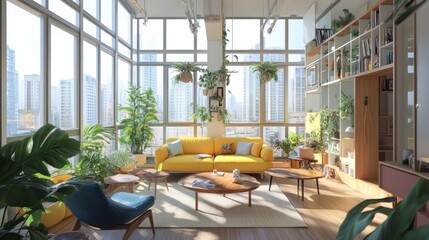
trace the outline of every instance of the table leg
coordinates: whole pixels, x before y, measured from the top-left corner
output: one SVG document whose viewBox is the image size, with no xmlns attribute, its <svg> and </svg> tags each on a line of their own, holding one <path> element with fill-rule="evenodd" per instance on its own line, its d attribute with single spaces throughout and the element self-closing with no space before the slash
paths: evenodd
<svg viewBox="0 0 429 240">
<path fill-rule="evenodd" d="M 148 178 L 148 191 L 150 191 L 151 182 L 151 178 Z"/>
<path fill-rule="evenodd" d="M 128 191 L 131 193 L 133 193 L 133 187 L 134 183 L 129 183 L 128 186 Z"/>
<path fill-rule="evenodd" d="M 316 178 L 316 182 L 318 195 L 320 195 L 319 188 L 318 178 Z"/>
<path fill-rule="evenodd" d="M 273 176 L 272 175 L 270 178 L 269 189 L 270 192 Z"/>
<path fill-rule="evenodd" d="M 251 206 L 251 191 L 249 191 L 248 202 L 249 200 L 248 205 L 250 208 Z"/>
<path fill-rule="evenodd" d="M 301 184 L 302 196 L 302 201 L 304 201 L 304 180 L 301 180 Z"/>
<path fill-rule="evenodd" d="M 299 196 L 299 193 L 300 181 L 301 180 L 297 179 L 297 196 Z"/>
<path fill-rule="evenodd" d="M 157 185 L 158 178 L 155 178 L 155 183 L 153 184 L 155 184 L 154 188 L 155 186 L 155 191 L 154 196 L 156 200 Z"/>
<path fill-rule="evenodd" d="M 169 190 L 167 182 L 167 178 L 165 177 L 164 179 L 165 185 L 168 191 L 169 191 Z"/>
<path fill-rule="evenodd" d="M 198 211 L 198 192 L 195 192 L 195 210 Z"/>
</svg>

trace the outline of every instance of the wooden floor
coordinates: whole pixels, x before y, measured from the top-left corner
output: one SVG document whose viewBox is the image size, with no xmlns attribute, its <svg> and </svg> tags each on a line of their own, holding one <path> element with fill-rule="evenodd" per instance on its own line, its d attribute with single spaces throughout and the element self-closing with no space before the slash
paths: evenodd
<svg viewBox="0 0 429 240">
<path fill-rule="evenodd" d="M 190 239 L 201 240 L 219 239 L 226 240 L 249 240 L 298 239 L 335 239 L 339 227 L 350 208 L 351 208 L 366 198 L 372 198 L 371 196 L 367 196 L 363 193 L 357 191 L 335 179 L 319 179 L 320 195 L 317 194 L 315 181 L 311 180 L 305 181 L 305 200 L 301 202 L 301 197 L 297 196 L 296 180 L 289 180 L 281 179 L 277 180 L 278 185 L 290 200 L 307 224 L 309 228 L 205 228 L 193 229 L 171 228 L 156 228 L 156 235 L 153 237 L 151 231 L 146 229 L 139 229 L 139 239 L 146 239 L 169 240 L 186 240 Z M 383 221 L 385 217 L 376 215 L 375 225 Z M 365 230 L 364 234 L 368 234 L 372 230 L 374 226 Z M 65 231 L 69 226 L 63 228 L 58 231 Z"/>
</svg>

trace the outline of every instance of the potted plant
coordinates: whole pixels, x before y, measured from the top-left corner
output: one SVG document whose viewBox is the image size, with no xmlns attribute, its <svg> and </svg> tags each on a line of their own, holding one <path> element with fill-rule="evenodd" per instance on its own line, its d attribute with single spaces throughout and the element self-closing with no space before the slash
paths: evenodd
<svg viewBox="0 0 429 240">
<path fill-rule="evenodd" d="M 351 70 L 350 65 L 351 64 L 350 49 L 349 51 L 348 49 L 343 51 L 343 62 L 344 76 L 347 77 L 350 75 L 350 68 Z"/>
<path fill-rule="evenodd" d="M 295 155 L 296 153 L 295 148 L 303 141 L 302 136 L 297 134 L 293 132 L 291 132 L 288 138 L 284 138 L 283 140 L 279 140 L 273 141 L 275 142 L 270 145 L 276 150 L 279 149 L 281 149 L 284 157 L 286 157 L 290 155 L 292 151 Z"/>
<path fill-rule="evenodd" d="M 192 73 L 201 70 L 195 63 L 188 62 L 184 62 L 182 63 L 174 63 L 172 66 L 178 74 L 176 75 L 175 76 L 173 79 L 175 83 L 179 83 L 181 81 L 185 83 L 193 81 L 192 80 Z"/>
<path fill-rule="evenodd" d="M 119 150 L 115 150 L 108 154 L 106 158 L 109 163 L 113 165 L 118 169 L 118 174 L 119 172 L 123 173 L 126 173 L 135 168 L 136 161 L 132 155 L 129 151 Z"/>
<path fill-rule="evenodd" d="M 159 122 L 157 115 L 156 105 L 156 101 L 153 90 L 149 89 L 142 91 L 141 90 L 140 86 L 135 86 L 131 85 L 128 91 L 128 99 L 127 97 L 128 105 L 126 106 L 120 106 L 118 110 L 124 111 L 128 114 L 119 121 L 119 126 L 123 128 L 123 134 L 118 140 L 123 144 L 129 146 L 131 153 L 135 155 L 136 160 L 138 165 L 144 165 L 146 162 L 146 155 L 144 152 L 154 138 L 152 124 Z"/>
<path fill-rule="evenodd" d="M 3 211 L 3 218 L 0 224 L 0 239 L 48 239 L 48 232 L 45 226 L 40 224 L 41 214 L 45 209 L 42 202 L 50 202 L 63 201 L 69 194 L 70 196 L 81 183 L 74 181 L 65 181 L 55 185 L 50 179 L 50 173 L 48 169 L 48 165 L 54 168 L 61 168 L 70 164 L 68 159 L 78 154 L 80 150 L 79 142 L 69 137 L 67 133 L 50 124 L 46 124 L 36 131 L 33 136 L 17 141 L 11 142 L 0 148 L 0 207 Z M 5 218 L 7 211 L 14 207 L 18 208 L 18 214 L 14 214 Z M 21 210 L 25 207 L 25 212 Z"/>
<path fill-rule="evenodd" d="M 211 113 L 208 109 L 208 108 L 203 106 L 199 106 L 195 104 L 191 104 L 194 109 L 194 113 L 191 114 L 190 117 L 192 120 L 197 121 L 199 120 L 201 123 L 201 127 L 203 127 L 207 122 L 211 122 L 213 117 Z"/>
<path fill-rule="evenodd" d="M 348 9 L 343 9 L 343 16 L 340 16 L 336 19 L 332 20 L 331 26 L 333 33 L 335 33 L 342 28 L 354 20 L 355 16 L 351 13 L 350 13 Z"/>
<path fill-rule="evenodd" d="M 273 81 L 278 81 L 277 71 L 278 69 L 276 64 L 272 62 L 266 61 L 264 61 L 264 62 L 256 64 L 253 64 L 251 67 L 253 71 L 253 72 L 257 72 L 259 73 L 259 77 L 261 84 L 269 81 L 273 79 L 275 80 Z"/>
<path fill-rule="evenodd" d="M 324 146 L 327 147 L 332 139 L 333 138 L 339 138 L 339 121 L 340 117 L 339 116 L 338 109 L 330 109 L 325 107 L 320 110 L 320 112 L 321 132 Z"/>
<path fill-rule="evenodd" d="M 219 75 L 217 71 L 211 71 L 206 69 L 202 69 L 204 70 L 200 70 L 204 73 L 200 76 L 198 85 L 203 88 L 203 92 L 204 96 L 214 96 L 214 89 L 217 85 L 217 82 L 219 78 Z"/>
<path fill-rule="evenodd" d="M 344 94 L 344 92 L 341 92 L 341 94 L 339 98 L 338 97 L 339 103 L 339 105 L 338 110 L 340 114 L 340 118 L 343 119 L 350 119 L 350 125 L 346 130 L 346 132 L 348 128 L 351 131 L 354 127 L 354 100 L 352 96 Z"/>
<path fill-rule="evenodd" d="M 220 108 L 218 112 L 217 119 L 219 121 L 223 121 L 223 123 L 229 123 L 229 119 L 231 116 L 231 114 L 225 109 Z"/>
</svg>

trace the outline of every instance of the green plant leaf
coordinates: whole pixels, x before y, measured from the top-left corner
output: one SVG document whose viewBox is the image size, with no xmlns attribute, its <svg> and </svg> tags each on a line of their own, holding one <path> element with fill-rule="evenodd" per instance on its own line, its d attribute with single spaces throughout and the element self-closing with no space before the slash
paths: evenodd
<svg viewBox="0 0 429 240">
<path fill-rule="evenodd" d="M 402 239 L 403 240 L 409 240 L 424 239 L 428 237 L 429 235 L 429 224 L 427 224 L 407 232 L 406 233 Z"/>
<path fill-rule="evenodd" d="M 0 240 L 22 240 L 22 236 L 20 234 L 12 232 L 7 231 L 0 229 Z"/>
</svg>

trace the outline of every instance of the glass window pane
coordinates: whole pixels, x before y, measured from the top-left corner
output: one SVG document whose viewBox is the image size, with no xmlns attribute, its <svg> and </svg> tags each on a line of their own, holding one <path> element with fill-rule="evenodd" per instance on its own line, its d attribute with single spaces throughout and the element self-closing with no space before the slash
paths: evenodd
<svg viewBox="0 0 429 240">
<path fill-rule="evenodd" d="M 296 67 L 298 66 L 289 66 L 288 69 L 288 123 L 305 123 L 305 68 L 302 66 Z"/>
<path fill-rule="evenodd" d="M 231 53 L 227 53 L 226 55 L 227 59 L 231 62 L 260 62 L 260 54 L 254 54 L 250 53 L 242 54 Z M 237 59 L 235 57 L 236 55 Z"/>
<path fill-rule="evenodd" d="M 94 18 L 99 19 L 99 17 L 97 13 L 98 0 L 84 0 L 83 3 L 83 9 L 94 17 Z"/>
<path fill-rule="evenodd" d="M 112 48 L 114 48 L 115 42 L 115 40 L 110 34 L 103 30 L 101 30 L 101 41 L 105 44 Z"/>
<path fill-rule="evenodd" d="M 166 24 L 166 39 L 167 43 L 166 48 L 169 50 L 187 50 L 194 49 L 194 36 L 189 28 L 189 24 L 187 19 L 167 19 Z"/>
<path fill-rule="evenodd" d="M 114 27 L 115 11 L 115 1 L 113 0 L 102 0 L 101 3 L 100 12 L 101 10 L 101 23 L 108 27 L 110 30 L 114 31 Z M 89 0 L 85 0 L 87 1 Z"/>
<path fill-rule="evenodd" d="M 260 19 L 236 19 L 232 20 L 227 18 L 226 23 L 227 34 L 227 39 L 229 40 L 226 47 L 227 50 L 260 50 Z"/>
<path fill-rule="evenodd" d="M 154 95 L 156 99 L 157 104 L 156 109 L 158 111 L 157 116 L 161 123 L 163 120 L 164 112 L 163 95 L 164 87 L 163 80 L 164 76 L 163 71 L 163 67 L 159 66 L 140 66 L 139 69 L 140 73 L 139 82 L 143 89 L 147 89 L 151 88 L 154 92 Z"/>
<path fill-rule="evenodd" d="M 303 54 L 288 54 L 288 61 L 291 62 L 302 62 L 304 64 L 305 59 L 305 55 Z"/>
<path fill-rule="evenodd" d="M 236 122 L 243 123 L 259 123 L 260 111 L 260 84 L 259 80 L 258 75 L 251 70 L 250 66 L 229 66 L 228 69 L 232 71 L 236 71 L 236 73 L 232 73 L 230 79 L 230 85 L 226 87 L 226 108 L 231 115 L 230 122 L 232 123 Z"/>
<path fill-rule="evenodd" d="M 266 144 L 269 144 L 274 142 L 277 140 L 281 140 L 285 138 L 285 127 L 264 127 L 264 134 L 263 139 Z M 278 149 L 274 151 L 274 156 L 281 156 L 282 153 L 280 149 Z"/>
<path fill-rule="evenodd" d="M 98 39 L 99 38 L 98 35 L 99 35 L 98 33 L 99 27 L 97 26 L 86 18 L 84 18 L 83 21 L 83 29 L 85 33 L 87 33 L 93 37 Z"/>
<path fill-rule="evenodd" d="M 194 55 L 192 54 L 167 54 L 166 57 L 166 61 L 169 62 L 194 62 Z"/>
<path fill-rule="evenodd" d="M 139 61 L 142 62 L 163 62 L 163 54 L 147 53 L 149 54 L 139 54 Z"/>
<path fill-rule="evenodd" d="M 284 78 L 284 68 L 278 68 L 277 76 L 279 80 L 276 82 L 272 80 L 265 84 L 265 99 L 266 97 L 265 106 L 266 111 L 265 116 L 265 122 L 284 122 L 285 97 Z"/>
<path fill-rule="evenodd" d="M 151 19 L 152 20 L 148 21 L 146 26 L 144 26 L 141 22 L 140 27 L 140 50 L 162 50 L 163 48 L 163 38 L 164 34 L 163 27 L 163 20 Z"/>
<path fill-rule="evenodd" d="M 118 36 L 128 43 L 131 44 L 131 16 L 130 14 L 125 8 L 122 4 L 123 3 L 118 2 Z"/>
<path fill-rule="evenodd" d="M 197 49 L 200 50 L 207 50 L 207 41 L 206 24 L 204 20 L 205 19 L 199 19 L 200 27 L 198 31 L 197 38 Z"/>
<path fill-rule="evenodd" d="M 155 137 L 146 149 L 146 152 L 147 156 L 152 157 L 156 156 L 155 155 L 155 150 L 161 146 L 164 142 L 163 133 L 163 127 L 152 127 L 153 129 L 153 133 Z"/>
<path fill-rule="evenodd" d="M 102 51 L 101 50 L 100 67 L 101 71 L 100 72 L 100 123 L 104 126 L 114 126 L 114 83 L 113 78 L 114 61 L 113 56 Z"/>
<path fill-rule="evenodd" d="M 76 26 L 79 26 L 79 13 L 66 4 L 62 1 L 49 1 L 49 10 L 50 10 L 67 21 Z"/>
<path fill-rule="evenodd" d="M 51 101 L 50 105 L 51 111 L 50 122 L 63 129 L 77 128 L 77 72 L 77 37 L 70 34 L 51 24 Z"/>
<path fill-rule="evenodd" d="M 125 61 L 121 59 L 118 59 L 117 67 L 118 67 L 118 97 L 118 104 L 121 105 L 126 105 L 128 96 L 127 92 L 129 88 L 129 84 L 131 80 L 131 70 L 130 63 Z M 120 119 L 124 117 L 125 116 L 125 112 L 119 112 L 118 115 L 118 119 Z"/>
<path fill-rule="evenodd" d="M 193 137 L 194 135 L 194 127 L 167 127 L 166 130 L 166 137 L 167 139 L 173 137 Z"/>
<path fill-rule="evenodd" d="M 284 62 L 286 61 L 285 56 L 285 54 L 264 54 L 263 59 L 265 60 L 263 61 L 279 62 Z"/>
<path fill-rule="evenodd" d="M 120 42 L 118 42 L 118 52 L 129 58 L 131 58 L 131 49 L 130 49 L 126 46 Z"/>
<path fill-rule="evenodd" d="M 286 37 L 285 30 L 285 24 L 286 20 L 284 19 L 277 19 L 275 25 L 272 29 L 272 31 L 270 35 L 267 31 L 267 30 L 271 25 L 273 21 L 273 20 L 267 23 L 265 27 L 267 29 L 263 32 L 264 34 L 264 49 L 268 49 L 272 50 L 277 49 L 281 50 L 285 49 L 285 35 Z"/>
<path fill-rule="evenodd" d="M 43 22 L 41 17 L 35 15 L 7 1 L 6 30 L 7 57 L 6 108 L 7 136 L 22 134 L 33 132 L 43 125 L 44 121 L 43 117 L 45 112 L 44 105 L 44 74 L 42 66 L 42 37 L 41 35 Z"/>
<path fill-rule="evenodd" d="M 98 123 L 98 98 L 97 67 L 97 47 L 85 41 L 84 40 L 83 49 L 83 71 L 84 75 L 83 84 L 83 95 L 82 93 L 83 101 L 83 125 L 93 125 Z"/>
<path fill-rule="evenodd" d="M 301 19 L 289 19 L 288 22 L 288 45 L 289 50 L 304 50 L 305 45 L 303 35 L 303 20 Z"/>
<path fill-rule="evenodd" d="M 260 128 L 258 127 L 226 127 L 226 137 L 259 137 L 260 135 Z"/>
<path fill-rule="evenodd" d="M 177 73 L 171 68 L 169 68 L 169 75 L 168 80 L 169 78 L 168 95 L 168 122 L 191 122 L 189 117 L 193 110 L 191 104 L 193 101 L 193 86 L 192 82 L 184 83 L 183 82 L 175 83 L 171 80 Z"/>
<path fill-rule="evenodd" d="M 135 50 L 138 48 L 138 44 L 137 46 L 138 40 L 137 42 L 138 33 L 137 28 L 138 30 L 138 21 L 139 23 L 138 19 L 133 19 L 132 22 L 132 49 Z"/>
<path fill-rule="evenodd" d="M 207 54 L 197 54 L 197 62 L 207 62 L 207 58 L 208 60 L 207 55 Z"/>
</svg>

